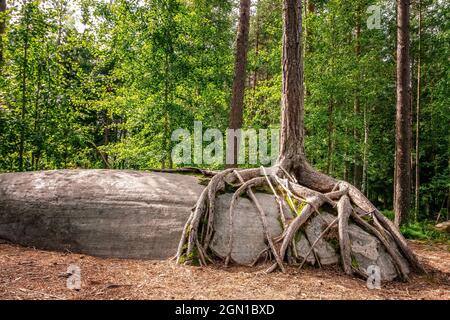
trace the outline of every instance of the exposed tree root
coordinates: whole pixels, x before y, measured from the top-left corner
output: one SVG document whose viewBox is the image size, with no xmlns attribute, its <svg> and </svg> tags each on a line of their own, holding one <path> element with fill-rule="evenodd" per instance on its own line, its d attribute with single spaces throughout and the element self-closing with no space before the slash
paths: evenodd
<svg viewBox="0 0 450 320">
<path fill-rule="evenodd" d="M 215 204 L 217 193 L 224 190 L 227 184 L 236 188 L 231 201 L 229 211 L 229 231 L 228 252 L 224 260 L 226 266 L 230 263 L 234 240 L 233 235 L 236 205 L 242 195 L 246 193 L 258 210 L 268 247 L 259 254 L 251 265 L 255 264 L 264 256 L 276 260 L 266 272 L 271 272 L 279 268 L 283 273 L 285 269 L 285 258 L 289 262 L 300 262 L 295 246 L 295 235 L 323 205 L 337 208 L 337 217 L 323 231 L 311 246 L 310 250 L 300 263 L 300 269 L 311 253 L 316 255 L 315 246 L 329 231 L 332 227 L 338 224 L 338 236 L 342 267 L 345 273 L 351 275 L 366 276 L 352 267 L 351 248 L 348 225 L 350 219 L 371 234 L 378 238 L 392 259 L 400 279 L 408 281 L 408 273 L 402 260 L 401 255 L 406 259 L 415 271 L 424 272 L 423 268 L 412 251 L 408 247 L 406 241 L 393 224 L 378 211 L 360 191 L 347 182 L 339 181 L 314 170 L 307 163 L 293 170 L 288 170 L 280 165 L 271 168 L 245 169 L 229 169 L 219 172 L 204 171 L 213 176 L 200 196 L 184 228 L 176 256 L 177 263 L 191 263 L 195 258 L 201 266 L 213 261 L 209 256 L 210 244 L 214 234 Z M 266 213 L 251 188 L 262 187 L 270 187 L 278 204 L 283 230 L 282 234 L 275 238 L 269 232 Z M 292 216 L 285 213 L 282 206 L 286 200 L 294 211 Z M 301 203 L 301 209 L 298 213 L 294 202 Z M 362 216 L 369 216 L 371 221 L 366 221 Z M 316 256 L 316 261 L 320 264 L 320 259 Z M 400 250 L 395 249 L 394 242 Z"/>
<path fill-rule="evenodd" d="M 347 195 L 343 195 L 338 202 L 337 208 L 338 214 L 338 224 L 339 244 L 341 256 L 342 265 L 345 273 L 349 275 L 353 274 L 352 273 L 351 262 L 351 247 L 350 240 L 348 232 L 348 222 L 352 209 L 349 199 Z"/>
</svg>

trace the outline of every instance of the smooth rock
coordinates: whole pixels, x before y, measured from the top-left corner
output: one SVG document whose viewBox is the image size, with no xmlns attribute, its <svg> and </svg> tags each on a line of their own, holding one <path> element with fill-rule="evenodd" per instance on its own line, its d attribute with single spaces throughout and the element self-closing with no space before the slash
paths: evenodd
<svg viewBox="0 0 450 320">
<path fill-rule="evenodd" d="M 323 231 L 329 224 L 328 217 L 336 218 L 332 215 L 325 212 L 321 214 L 313 217 L 307 224 L 305 229 L 305 233 L 308 240 L 311 244 L 315 243 L 315 242 Z M 323 238 L 318 241 L 313 250 L 314 250 L 319 261 L 321 265 L 325 265 L 334 264 L 338 263 L 339 259 L 339 255 L 333 246 Z"/>
<path fill-rule="evenodd" d="M 231 253 L 231 259 L 238 264 L 251 264 L 266 247 L 267 247 L 260 214 L 253 202 L 246 198 L 241 198 L 238 202 L 234 215 L 235 219 L 233 223 L 233 245 Z M 215 216 L 214 227 L 215 233 L 211 245 L 211 249 L 220 257 L 226 257 L 229 250 L 229 208 L 232 197 L 232 194 L 224 194 L 219 196 L 217 206 L 217 212 Z M 267 216 L 268 230 L 272 238 L 278 236 L 282 233 L 282 228 L 280 224 L 278 206 L 273 195 L 257 193 L 256 196 Z"/>
<path fill-rule="evenodd" d="M 195 202 L 204 187 L 198 184 L 196 177 L 185 175 L 117 170 L 59 170 L 51 171 L 0 174 L 0 238 L 22 245 L 51 250 L 66 250 L 104 257 L 155 259 L 165 259 L 175 254 L 182 229 Z"/>
</svg>

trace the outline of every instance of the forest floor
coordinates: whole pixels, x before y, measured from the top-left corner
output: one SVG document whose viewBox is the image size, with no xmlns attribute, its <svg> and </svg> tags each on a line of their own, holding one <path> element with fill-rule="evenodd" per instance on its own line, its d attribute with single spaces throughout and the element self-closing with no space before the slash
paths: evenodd
<svg viewBox="0 0 450 320">
<path fill-rule="evenodd" d="M 412 275 L 409 283 L 394 282 L 382 284 L 382 288 L 377 290 L 369 290 L 363 280 L 346 276 L 337 266 L 318 269 L 308 267 L 299 271 L 295 268 L 289 267 L 286 274 L 278 272 L 267 274 L 261 272 L 268 266 L 260 266 L 255 268 L 237 267 L 224 268 L 220 266 L 196 267 L 176 266 L 173 261 L 148 261 L 113 259 L 106 259 L 79 254 L 44 251 L 7 244 L 0 244 L 0 299 L 443 299 L 450 300 L 450 245 L 411 242 L 411 246 L 429 271 L 428 275 L 420 276 Z M 81 290 L 77 291 L 66 288 L 67 269 L 70 264 L 78 265 L 81 269 Z"/>
</svg>

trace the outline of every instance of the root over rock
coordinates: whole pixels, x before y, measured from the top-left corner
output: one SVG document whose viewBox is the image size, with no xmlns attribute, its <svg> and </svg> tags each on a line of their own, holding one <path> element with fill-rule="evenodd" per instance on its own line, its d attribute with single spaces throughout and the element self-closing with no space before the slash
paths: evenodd
<svg viewBox="0 0 450 320">
<path fill-rule="evenodd" d="M 285 271 L 285 264 L 298 265 L 300 269 L 306 263 L 319 266 L 329 264 L 340 263 L 345 273 L 368 278 L 368 266 L 379 266 L 382 280 L 392 280 L 396 278 L 407 281 L 411 269 L 422 273 L 424 270 L 402 236 L 384 216 L 353 186 L 343 181 L 339 181 L 315 171 L 308 166 L 303 167 L 300 175 L 295 175 L 279 165 L 271 168 L 237 170 L 229 169 L 215 174 L 199 198 L 184 229 L 178 248 L 176 257 L 177 263 L 191 263 L 196 262 L 203 265 L 222 259 L 226 266 L 232 262 L 251 266 L 261 260 L 270 260 L 274 263 L 266 272 L 278 270 Z M 218 193 L 225 192 L 226 184 L 235 189 L 234 194 L 217 197 Z M 302 176 L 304 184 L 297 181 L 296 176 Z M 254 190 L 262 190 L 267 194 L 255 194 Z"/>
</svg>

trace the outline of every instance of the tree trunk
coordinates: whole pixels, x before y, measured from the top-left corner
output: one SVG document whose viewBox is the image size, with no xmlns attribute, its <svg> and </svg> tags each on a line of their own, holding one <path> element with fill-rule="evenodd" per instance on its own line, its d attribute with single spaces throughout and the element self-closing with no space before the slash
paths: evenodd
<svg viewBox="0 0 450 320">
<path fill-rule="evenodd" d="M 43 68 L 41 63 L 39 63 L 37 73 L 37 85 L 35 97 L 35 103 L 34 124 L 33 131 L 35 135 L 40 135 L 41 131 L 41 119 L 40 100 L 42 85 L 41 77 L 42 73 L 42 68 Z M 32 152 L 31 166 L 33 170 L 38 170 L 39 164 L 40 155 L 42 146 L 41 140 L 40 139 L 35 142 L 35 146 L 36 150 Z"/>
<path fill-rule="evenodd" d="M 418 42 L 418 50 L 417 73 L 417 85 L 416 108 L 416 125 L 415 148 L 415 155 L 416 153 L 415 162 L 415 219 L 417 222 L 419 207 L 419 198 L 420 178 L 419 174 L 420 154 L 419 144 L 420 130 L 420 101 L 421 79 L 421 32 L 422 22 L 421 1 L 419 0 L 418 7 L 419 5 L 419 19 Z"/>
<path fill-rule="evenodd" d="M 110 131 L 111 119 L 109 110 L 105 110 L 104 121 L 103 140 L 103 146 L 108 146 L 110 141 Z M 104 169 L 109 168 L 109 157 L 108 152 L 104 151 L 103 153 L 104 165 Z"/>
<path fill-rule="evenodd" d="M 410 81 L 409 38 L 409 27 L 410 5 L 408 0 L 397 0 L 397 84 L 396 129 L 395 187 L 395 199 L 394 203 L 395 219 L 395 224 L 398 226 L 404 223 L 408 220 L 410 201 L 410 178 L 411 174 L 410 170 L 411 136 L 410 118 L 411 118 L 409 90 Z"/>
<path fill-rule="evenodd" d="M 29 30 L 29 21 L 27 3 L 25 0 L 23 7 L 24 18 L 26 25 L 26 31 L 24 37 L 24 47 L 23 60 L 22 88 L 22 98 L 21 113 L 20 126 L 19 149 L 19 171 L 23 171 L 24 169 L 23 161 L 24 157 L 25 131 L 26 126 L 25 125 L 26 108 L 27 100 L 27 78 L 28 64 Z"/>
<path fill-rule="evenodd" d="M 291 169 L 296 171 L 297 167 L 306 162 L 304 150 L 304 107 L 303 74 L 302 43 L 301 35 L 302 19 L 301 0 L 284 0 L 283 5 L 283 29 L 282 86 L 282 106 L 281 131 L 279 164 L 288 170 Z"/>
<path fill-rule="evenodd" d="M 367 109 L 367 105 L 364 105 L 363 115 L 364 119 L 364 141 L 363 162 L 363 166 L 362 187 L 362 191 L 368 198 L 368 150 L 369 146 L 368 145 L 369 133 L 368 118 Z"/>
<path fill-rule="evenodd" d="M 1 74 L 3 67 L 4 63 L 3 44 L 3 37 L 6 31 L 6 18 L 4 15 L 7 9 L 6 0 L 0 0 L 0 74 Z"/>
<path fill-rule="evenodd" d="M 260 38 L 260 31 L 259 10 L 260 10 L 257 5 L 256 7 L 255 20 L 255 54 L 254 52 L 255 57 L 255 61 L 258 61 L 259 49 L 260 41 L 259 36 Z M 255 67 L 254 73 L 253 76 L 253 99 L 255 99 L 255 96 L 258 79 L 258 67 Z"/>
<path fill-rule="evenodd" d="M 354 159 L 353 184 L 359 189 L 361 189 L 362 183 L 363 171 L 363 167 L 361 163 L 361 156 L 359 148 L 361 141 L 361 135 L 360 130 L 358 125 L 355 125 L 354 130 L 354 136 L 355 142 L 357 147 L 354 155 Z M 356 29 L 355 42 L 356 40 L 355 50 L 356 62 L 359 69 L 359 63 L 361 52 L 360 38 L 361 30 L 361 11 L 359 3 L 358 5 L 356 16 Z M 356 82 L 356 86 L 354 100 L 354 112 L 357 124 L 359 122 L 361 110 L 361 105 L 359 91 L 360 75 L 358 70 Z"/>
<path fill-rule="evenodd" d="M 249 32 L 250 10 L 250 0 L 240 0 L 240 6 L 239 23 L 238 25 L 236 47 L 235 59 L 234 78 L 233 83 L 231 109 L 229 119 L 229 127 L 235 130 L 241 128 L 243 123 L 243 109 L 245 88 L 247 56 Z M 238 158 L 238 141 L 235 136 L 233 155 L 233 164 L 230 166 L 237 166 Z"/>
<path fill-rule="evenodd" d="M 332 165 L 333 161 L 332 160 L 332 156 L 334 151 L 333 134 L 334 128 L 333 109 L 333 104 L 334 104 L 331 98 L 330 99 L 328 110 L 328 118 L 329 116 L 328 123 L 328 140 L 327 145 L 328 143 L 327 150 L 327 168 L 326 173 L 329 174 L 332 172 Z"/>
</svg>

